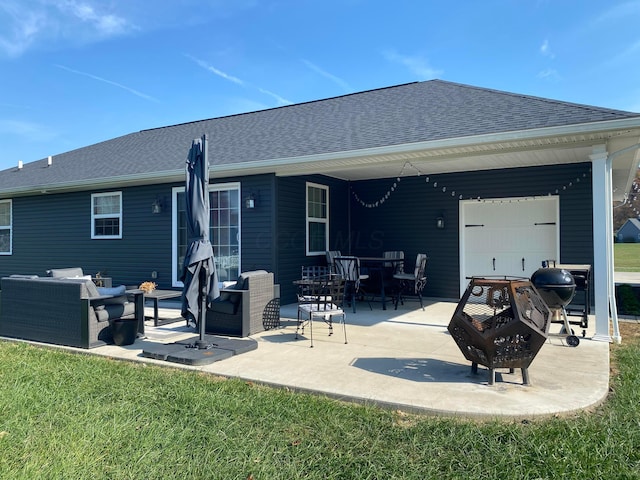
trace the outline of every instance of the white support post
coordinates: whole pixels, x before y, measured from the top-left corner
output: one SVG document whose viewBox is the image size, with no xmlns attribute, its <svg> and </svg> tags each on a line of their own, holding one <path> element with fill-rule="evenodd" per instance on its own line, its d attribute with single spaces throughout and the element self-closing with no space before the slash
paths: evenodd
<svg viewBox="0 0 640 480">
<path fill-rule="evenodd" d="M 593 217 L 593 237 L 594 257 L 593 280 L 594 290 L 596 331 L 593 340 L 612 342 L 610 331 L 610 313 L 614 328 L 614 341 L 619 342 L 620 338 L 617 326 L 617 313 L 615 301 L 615 290 L 613 274 L 613 239 L 611 159 L 608 155 L 604 145 L 593 148 L 593 153 L 590 157 L 592 165 Z"/>
</svg>

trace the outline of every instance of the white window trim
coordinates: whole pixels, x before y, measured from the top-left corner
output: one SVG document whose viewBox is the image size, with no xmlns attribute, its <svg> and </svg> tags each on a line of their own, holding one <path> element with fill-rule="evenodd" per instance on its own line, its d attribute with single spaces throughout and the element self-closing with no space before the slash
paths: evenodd
<svg viewBox="0 0 640 480">
<path fill-rule="evenodd" d="M 0 200 L 0 203 L 8 203 L 10 212 L 9 225 L 1 225 L 2 229 L 9 229 L 9 251 L 4 252 L 0 252 L 0 255 L 12 255 L 13 237 L 13 219 L 12 214 L 13 216 L 12 199 L 6 200 Z"/>
<path fill-rule="evenodd" d="M 330 195 L 329 186 L 310 182 L 306 182 L 305 187 L 305 247 L 306 255 L 309 256 L 325 255 L 326 251 L 329 250 L 329 228 L 330 224 L 329 219 L 330 213 L 329 205 Z M 309 199 L 308 197 L 309 187 L 321 189 L 326 191 L 326 219 L 316 218 L 309 218 Z M 325 249 L 322 251 L 310 251 L 309 248 L 310 245 L 309 240 L 309 225 L 310 221 L 317 223 L 324 223 L 326 226 Z"/>
<path fill-rule="evenodd" d="M 172 269 L 172 286 L 181 288 L 185 285 L 179 280 L 180 272 L 177 271 L 178 243 L 177 233 L 178 207 L 177 197 L 179 193 L 185 193 L 185 186 L 172 187 L 172 255 L 171 259 Z M 239 246 L 238 261 L 241 266 L 242 239 L 242 212 L 240 194 L 241 196 L 241 186 L 240 182 L 228 182 L 230 183 L 213 184 L 209 184 L 208 188 L 209 192 L 215 191 L 234 190 L 238 190 L 239 212 L 239 237 L 238 242 Z"/>
<path fill-rule="evenodd" d="M 123 215 L 123 210 L 122 191 L 117 191 L 115 192 L 111 192 L 95 193 L 91 195 L 91 239 L 121 239 L 123 234 L 123 223 L 122 219 Z M 94 199 L 98 197 L 103 197 L 105 196 L 117 196 L 119 199 L 119 204 L 120 206 L 118 214 L 106 214 L 98 215 L 94 214 Z M 118 218 L 120 227 L 118 235 L 97 235 L 95 232 L 95 220 L 103 218 Z"/>
</svg>

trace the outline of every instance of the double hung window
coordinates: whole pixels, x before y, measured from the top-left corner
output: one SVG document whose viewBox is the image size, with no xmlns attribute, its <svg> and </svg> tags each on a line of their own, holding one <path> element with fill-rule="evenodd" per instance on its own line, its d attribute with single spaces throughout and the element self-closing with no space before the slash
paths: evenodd
<svg viewBox="0 0 640 480">
<path fill-rule="evenodd" d="M 122 238 L 122 192 L 110 192 L 106 193 L 91 194 L 91 221 L 92 223 L 91 238 L 96 239 L 107 239 Z"/>
<path fill-rule="evenodd" d="M 306 183 L 306 255 L 324 255 L 329 248 L 329 189 L 327 186 L 311 183 Z"/>
<path fill-rule="evenodd" d="M 0 202 L 0 255 L 12 255 L 12 200 L 4 200 Z"/>
</svg>

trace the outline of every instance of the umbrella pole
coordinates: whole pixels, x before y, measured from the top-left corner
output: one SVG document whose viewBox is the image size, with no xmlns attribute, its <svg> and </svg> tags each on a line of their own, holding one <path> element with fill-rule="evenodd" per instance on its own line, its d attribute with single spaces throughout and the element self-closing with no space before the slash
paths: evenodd
<svg viewBox="0 0 640 480">
<path fill-rule="evenodd" d="M 200 303 L 198 315 L 199 323 L 198 322 L 200 335 L 199 338 L 195 343 L 196 348 L 201 349 L 206 349 L 211 348 L 212 345 L 208 344 L 205 338 L 207 295 L 206 268 L 200 268 L 199 285 L 199 297 Z"/>
</svg>

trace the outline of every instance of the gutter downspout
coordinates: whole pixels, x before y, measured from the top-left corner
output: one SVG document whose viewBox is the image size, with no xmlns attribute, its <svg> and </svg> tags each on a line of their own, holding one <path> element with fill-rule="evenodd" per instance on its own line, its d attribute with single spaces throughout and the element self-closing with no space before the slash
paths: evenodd
<svg viewBox="0 0 640 480">
<path fill-rule="evenodd" d="M 352 192 L 351 190 L 352 186 L 351 181 L 348 181 L 347 186 L 347 205 L 348 227 L 348 247 L 349 255 L 352 255 L 352 237 L 351 226 L 352 228 L 351 219 L 351 202 Z"/>
</svg>

